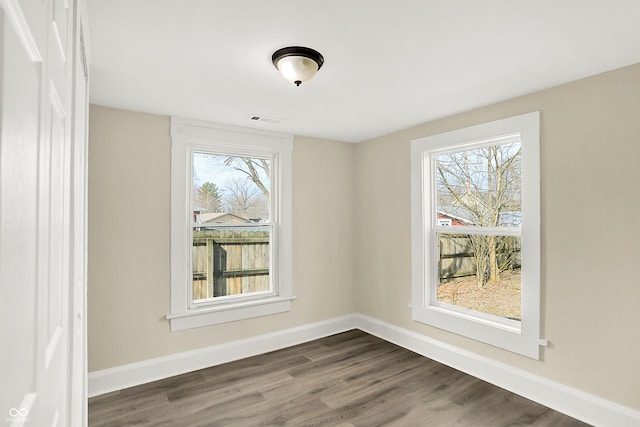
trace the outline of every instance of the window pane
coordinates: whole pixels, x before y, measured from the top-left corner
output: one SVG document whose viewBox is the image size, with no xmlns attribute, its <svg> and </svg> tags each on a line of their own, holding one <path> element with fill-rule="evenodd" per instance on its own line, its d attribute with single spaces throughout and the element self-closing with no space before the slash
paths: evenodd
<svg viewBox="0 0 640 427">
<path fill-rule="evenodd" d="M 270 180 L 271 160 L 265 158 L 243 157 L 198 152 L 193 154 L 193 193 L 192 197 L 193 219 L 193 246 L 192 250 L 193 300 L 198 301 L 213 298 L 272 291 L 270 273 L 270 244 L 272 227 L 270 209 Z"/>
<path fill-rule="evenodd" d="M 439 270 L 437 297 L 438 302 L 452 305 L 496 316 L 517 320 L 521 320 L 521 237 L 511 236 L 455 234 L 442 234 L 438 233 L 439 251 Z"/>
<path fill-rule="evenodd" d="M 521 202 L 520 198 L 521 182 L 521 153 L 519 140 L 478 148 L 436 155 L 436 205 L 438 225 L 467 226 L 521 226 Z"/>
<path fill-rule="evenodd" d="M 194 227 L 193 234 L 192 264 L 193 272 L 193 301 L 218 297 L 262 292 L 271 290 L 270 272 L 270 243 L 271 225 L 257 225 L 253 226 L 212 226 Z"/>
</svg>

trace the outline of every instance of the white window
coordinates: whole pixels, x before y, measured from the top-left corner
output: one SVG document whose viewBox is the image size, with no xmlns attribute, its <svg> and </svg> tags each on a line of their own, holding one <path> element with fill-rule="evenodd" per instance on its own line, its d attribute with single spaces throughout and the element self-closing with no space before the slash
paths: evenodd
<svg viewBox="0 0 640 427">
<path fill-rule="evenodd" d="M 289 311 L 293 297 L 291 279 L 291 168 L 292 136 L 181 119 L 172 118 L 171 221 L 171 313 L 167 315 L 173 331 L 239 320 Z"/>
<path fill-rule="evenodd" d="M 412 210 L 412 316 L 414 320 L 497 346 L 539 360 L 539 346 L 546 343 L 540 339 L 540 266 L 539 111 L 414 140 L 411 144 Z M 444 224 L 442 214 L 459 220 Z"/>
</svg>

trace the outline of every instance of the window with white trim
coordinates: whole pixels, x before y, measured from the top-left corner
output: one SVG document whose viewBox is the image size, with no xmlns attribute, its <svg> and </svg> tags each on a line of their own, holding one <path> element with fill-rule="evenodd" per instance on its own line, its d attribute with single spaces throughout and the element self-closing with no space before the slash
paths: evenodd
<svg viewBox="0 0 640 427">
<path fill-rule="evenodd" d="M 547 343 L 540 339 L 540 203 L 539 176 L 539 111 L 418 139 L 411 141 L 412 253 L 412 316 L 414 320 L 471 338 L 539 360 L 539 346 Z"/>
<path fill-rule="evenodd" d="M 172 146 L 171 193 L 171 313 L 167 315 L 173 331 L 239 320 L 289 311 L 293 297 L 291 280 L 291 170 L 292 136 L 176 118 L 172 118 L 171 127 Z"/>
</svg>

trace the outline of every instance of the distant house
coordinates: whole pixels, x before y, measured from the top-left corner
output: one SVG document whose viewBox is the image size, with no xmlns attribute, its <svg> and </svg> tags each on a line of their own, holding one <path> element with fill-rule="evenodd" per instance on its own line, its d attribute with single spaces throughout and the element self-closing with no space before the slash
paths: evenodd
<svg viewBox="0 0 640 427">
<path fill-rule="evenodd" d="M 522 223 L 522 213 L 518 211 L 512 212 L 501 212 L 499 220 L 501 225 L 508 226 L 514 226 L 519 227 Z"/>
<path fill-rule="evenodd" d="M 206 224 L 218 224 L 241 223 L 249 223 L 253 221 L 240 217 L 236 215 L 230 213 L 220 212 L 213 213 L 209 212 L 200 212 L 199 215 L 199 223 Z"/>
<path fill-rule="evenodd" d="M 465 221 L 452 215 L 448 214 L 438 211 L 437 216 L 438 226 L 463 226 L 468 224 Z"/>
<path fill-rule="evenodd" d="M 451 207 L 441 207 L 437 212 L 437 218 L 439 226 L 459 226 L 472 225 L 473 221 L 465 217 L 468 216 L 468 212 L 463 209 Z"/>
<path fill-rule="evenodd" d="M 478 224 L 474 220 L 470 218 L 470 213 L 462 208 L 452 207 L 449 206 L 440 208 L 437 212 L 438 226 L 461 226 Z M 517 211 L 511 212 L 501 212 L 499 216 L 499 225 L 504 226 L 520 226 L 522 222 L 521 212 Z"/>
</svg>

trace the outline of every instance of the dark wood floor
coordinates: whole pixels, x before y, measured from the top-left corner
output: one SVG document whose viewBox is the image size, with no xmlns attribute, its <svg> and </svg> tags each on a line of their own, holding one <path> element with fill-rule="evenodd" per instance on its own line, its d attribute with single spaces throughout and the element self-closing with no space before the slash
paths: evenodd
<svg viewBox="0 0 640 427">
<path fill-rule="evenodd" d="M 354 330 L 282 350 L 95 397 L 89 400 L 89 426 L 151 425 L 156 426 L 417 426 L 584 426 L 587 425 L 514 394 L 360 331 Z"/>
</svg>

